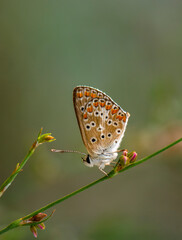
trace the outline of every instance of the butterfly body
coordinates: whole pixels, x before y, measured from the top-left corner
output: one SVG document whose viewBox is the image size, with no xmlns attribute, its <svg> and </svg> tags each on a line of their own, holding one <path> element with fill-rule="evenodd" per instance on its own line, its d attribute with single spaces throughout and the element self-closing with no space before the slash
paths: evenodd
<svg viewBox="0 0 182 240">
<path fill-rule="evenodd" d="M 111 162 L 116 159 L 118 155 L 117 151 L 119 147 L 125 131 L 126 127 L 130 114 L 126 112 L 106 94 L 99 90 L 91 87 L 85 86 L 77 86 L 73 92 L 73 99 L 74 107 L 78 123 L 83 141 L 88 152 L 86 159 L 84 159 L 84 163 L 89 167 L 98 166 L 102 170 L 106 165 L 110 165 Z"/>
</svg>

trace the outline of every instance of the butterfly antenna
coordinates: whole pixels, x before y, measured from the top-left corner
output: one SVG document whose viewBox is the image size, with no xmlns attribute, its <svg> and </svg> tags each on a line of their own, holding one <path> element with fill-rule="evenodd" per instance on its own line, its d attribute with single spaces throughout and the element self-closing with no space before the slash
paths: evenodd
<svg viewBox="0 0 182 240">
<path fill-rule="evenodd" d="M 51 149 L 52 152 L 61 153 L 78 153 L 84 155 L 88 155 L 86 154 L 78 151 L 72 150 L 63 150 Z"/>
</svg>

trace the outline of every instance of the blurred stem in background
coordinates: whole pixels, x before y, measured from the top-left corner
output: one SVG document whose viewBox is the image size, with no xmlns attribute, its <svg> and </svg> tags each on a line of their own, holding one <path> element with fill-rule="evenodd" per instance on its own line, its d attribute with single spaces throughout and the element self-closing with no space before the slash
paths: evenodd
<svg viewBox="0 0 182 240">
<path fill-rule="evenodd" d="M 28 160 L 34 152 L 37 147 L 41 144 L 45 142 L 51 142 L 55 140 L 55 138 L 51 136 L 51 133 L 48 133 L 41 135 L 43 128 L 41 128 L 41 129 L 36 140 L 31 147 L 28 153 L 24 159 L 20 164 L 18 162 L 13 172 L 12 173 L 4 182 L 0 187 L 0 197 L 1 197 L 14 180 L 19 173 L 20 172 L 22 171 L 24 166 Z"/>
</svg>

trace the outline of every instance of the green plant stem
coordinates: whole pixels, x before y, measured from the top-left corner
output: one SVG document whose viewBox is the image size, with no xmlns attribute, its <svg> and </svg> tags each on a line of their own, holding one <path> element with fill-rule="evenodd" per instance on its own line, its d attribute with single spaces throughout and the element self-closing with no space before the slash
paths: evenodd
<svg viewBox="0 0 182 240">
<path fill-rule="evenodd" d="M 41 129 L 36 140 L 30 148 L 28 153 L 20 164 L 19 163 L 17 164 L 15 169 L 11 175 L 6 179 L 0 187 L 0 197 L 1 197 L 14 180 L 19 173 L 20 172 L 21 172 L 24 166 L 27 162 L 28 160 L 34 152 L 38 146 L 44 142 L 50 142 L 56 140 L 49 134 L 51 133 L 48 133 L 41 135 L 43 129 L 41 127 Z"/>
<path fill-rule="evenodd" d="M 142 159 L 127 166 L 118 172 L 116 172 L 113 170 L 107 175 L 109 176 L 105 176 L 83 187 L 61 198 L 39 209 L 22 218 L 16 220 L 6 227 L 4 229 L 0 230 L 0 234 L 1 234 L 19 226 L 21 226 L 21 221 L 31 218 L 31 217 L 52 207 L 79 193 L 97 184 L 113 177 L 119 173 L 129 169 L 130 168 L 140 164 L 168 149 L 173 146 L 182 141 L 182 138 L 181 138 L 176 141 L 163 148 L 156 152 Z"/>
<path fill-rule="evenodd" d="M 8 184 L 11 184 L 14 180 L 18 174 L 24 166 L 33 153 L 34 153 L 35 149 L 36 148 L 31 148 L 26 156 L 19 166 L 18 170 L 13 173 L 14 174 L 10 175 L 11 176 L 7 178 L 1 186 L 0 188 L 0 192 L 4 193 L 3 192 L 4 188 L 7 186 L 6 190 L 8 188 Z"/>
<path fill-rule="evenodd" d="M 0 231 L 0 235 L 10 230 L 21 226 L 20 224 L 22 220 L 23 219 L 18 219 L 14 221 L 6 227 L 1 230 Z"/>
</svg>

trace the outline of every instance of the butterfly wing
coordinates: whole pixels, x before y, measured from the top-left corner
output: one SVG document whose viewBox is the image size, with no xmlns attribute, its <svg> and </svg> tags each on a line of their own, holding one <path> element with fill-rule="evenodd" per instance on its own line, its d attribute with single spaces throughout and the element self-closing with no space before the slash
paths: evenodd
<svg viewBox="0 0 182 240">
<path fill-rule="evenodd" d="M 73 99 L 74 107 L 78 123 L 83 141 L 86 147 L 89 154 L 93 157 L 103 153 L 112 152 L 116 151 L 120 145 L 127 123 L 129 117 L 129 113 L 127 113 L 107 95 L 101 91 L 97 89 L 91 87 L 83 86 L 79 86 L 74 89 L 73 94 Z"/>
</svg>

